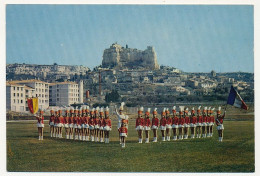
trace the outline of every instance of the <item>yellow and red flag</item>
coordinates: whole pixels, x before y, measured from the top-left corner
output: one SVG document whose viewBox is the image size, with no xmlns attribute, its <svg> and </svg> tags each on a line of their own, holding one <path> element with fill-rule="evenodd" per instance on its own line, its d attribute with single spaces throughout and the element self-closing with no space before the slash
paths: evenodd
<svg viewBox="0 0 260 176">
<path fill-rule="evenodd" d="M 31 113 L 33 114 L 37 113 L 38 109 L 38 98 L 28 98 L 27 101 L 28 107 Z"/>
</svg>

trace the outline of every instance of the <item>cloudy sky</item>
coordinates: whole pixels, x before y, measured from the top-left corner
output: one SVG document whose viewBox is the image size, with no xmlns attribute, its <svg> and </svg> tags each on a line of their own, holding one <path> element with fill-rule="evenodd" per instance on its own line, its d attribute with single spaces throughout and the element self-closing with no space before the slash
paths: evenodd
<svg viewBox="0 0 260 176">
<path fill-rule="evenodd" d="M 158 64 L 172 66 L 188 72 L 209 72 L 212 70 L 219 72 L 231 72 L 235 71 L 254 72 L 254 60 L 253 56 L 254 40 L 253 6 L 237 5 L 213 6 L 215 5 L 180 5 L 6 5 L 6 63 L 52 64 L 55 63 L 69 65 L 83 65 L 92 68 L 101 64 L 102 60 L 103 51 L 115 42 L 124 46 L 127 44 L 131 48 L 135 48 L 143 50 L 148 46 L 154 46 L 157 54 Z"/>
</svg>

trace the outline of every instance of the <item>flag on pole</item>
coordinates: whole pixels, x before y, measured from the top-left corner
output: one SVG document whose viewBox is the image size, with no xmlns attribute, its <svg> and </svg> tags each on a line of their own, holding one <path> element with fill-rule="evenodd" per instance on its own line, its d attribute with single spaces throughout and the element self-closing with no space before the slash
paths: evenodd
<svg viewBox="0 0 260 176">
<path fill-rule="evenodd" d="M 37 113 L 38 109 L 38 98 L 28 98 L 27 101 L 28 107 L 31 113 L 33 114 Z"/>
<path fill-rule="evenodd" d="M 231 86 L 230 92 L 228 97 L 227 104 L 233 105 L 233 106 L 247 110 L 248 110 L 248 107 L 247 106 L 241 97 L 238 93 L 234 88 L 235 87 Z"/>
</svg>

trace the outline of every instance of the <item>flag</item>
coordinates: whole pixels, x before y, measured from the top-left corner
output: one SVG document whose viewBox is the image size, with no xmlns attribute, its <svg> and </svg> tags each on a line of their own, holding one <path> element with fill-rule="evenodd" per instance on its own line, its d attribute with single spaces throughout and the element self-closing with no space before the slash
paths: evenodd
<svg viewBox="0 0 260 176">
<path fill-rule="evenodd" d="M 34 114 L 38 111 L 38 98 L 28 98 L 27 101 L 28 107 L 31 113 Z"/>
<path fill-rule="evenodd" d="M 235 87 L 231 86 L 230 92 L 228 97 L 227 104 L 233 105 L 233 106 L 247 110 L 248 110 L 248 107 L 247 106 L 241 97 L 238 93 L 234 88 Z"/>
</svg>

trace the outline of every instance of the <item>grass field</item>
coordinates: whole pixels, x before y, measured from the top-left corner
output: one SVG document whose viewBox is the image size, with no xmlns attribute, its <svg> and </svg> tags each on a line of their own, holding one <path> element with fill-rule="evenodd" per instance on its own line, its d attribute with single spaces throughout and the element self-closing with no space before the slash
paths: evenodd
<svg viewBox="0 0 260 176">
<path fill-rule="evenodd" d="M 49 136 L 49 126 L 45 124 L 43 141 L 38 141 L 36 121 L 17 121 L 7 122 L 7 171 L 15 171 L 66 172 L 76 171 L 81 172 L 255 172 L 254 130 L 254 121 L 225 121 L 224 139 L 222 143 L 218 142 L 217 132 L 214 125 L 214 134 L 212 138 L 200 139 L 191 139 L 179 141 L 160 142 L 161 138 L 159 133 L 159 143 L 138 144 L 137 134 L 134 128 L 134 119 L 130 120 L 129 132 L 126 144 L 126 148 L 122 149 L 119 144 L 117 134 L 116 123 L 114 120 L 109 144 L 88 142 L 51 138 Z"/>
</svg>

